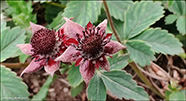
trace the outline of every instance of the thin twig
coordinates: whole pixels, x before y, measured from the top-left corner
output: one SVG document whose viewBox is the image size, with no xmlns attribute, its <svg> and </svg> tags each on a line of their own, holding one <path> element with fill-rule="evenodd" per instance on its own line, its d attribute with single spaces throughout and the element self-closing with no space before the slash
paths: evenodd
<svg viewBox="0 0 186 101">
<path fill-rule="evenodd" d="M 9 68 L 21 68 L 26 67 L 30 64 L 28 62 L 26 63 L 1 63 L 1 65 L 3 65 Z"/>
<path fill-rule="evenodd" d="M 69 83 L 64 79 L 61 78 L 58 80 L 64 83 L 69 87 L 71 86 L 70 83 Z"/>
</svg>

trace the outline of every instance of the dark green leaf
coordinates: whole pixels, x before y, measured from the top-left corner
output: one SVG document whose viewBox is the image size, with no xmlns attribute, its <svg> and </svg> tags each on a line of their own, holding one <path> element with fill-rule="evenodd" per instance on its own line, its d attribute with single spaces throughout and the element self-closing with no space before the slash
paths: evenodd
<svg viewBox="0 0 186 101">
<path fill-rule="evenodd" d="M 72 87 L 76 87 L 77 86 L 82 82 L 83 82 L 82 76 L 81 75 L 79 71 L 79 66 L 77 67 L 72 66 L 68 72 L 67 71 L 68 77 L 67 78 Z"/>
<path fill-rule="evenodd" d="M 92 23 L 96 22 L 98 19 L 98 15 L 100 15 L 101 11 L 101 2 L 99 1 L 70 1 L 67 5 L 67 6 L 64 11 L 63 16 L 66 17 L 70 18 L 72 17 L 76 18 L 73 20 L 78 23 L 83 26 L 84 26 L 90 21 Z"/>
<path fill-rule="evenodd" d="M 134 3 L 131 1 L 107 1 L 107 6 L 108 4 L 109 11 L 111 15 L 112 16 L 116 19 L 118 19 L 122 21 L 124 21 L 124 12 L 128 9 L 126 8 Z"/>
<path fill-rule="evenodd" d="M 111 58 L 108 58 L 108 60 L 110 64 L 110 70 L 119 69 L 121 69 L 125 67 L 126 65 L 127 67 L 129 56 L 130 58 L 129 54 L 124 54 L 126 55 L 118 56 L 117 54 L 115 55 Z"/>
<path fill-rule="evenodd" d="M 88 88 L 87 87 L 88 94 L 89 95 L 87 95 L 89 100 L 96 101 L 101 100 L 102 101 L 106 100 L 106 88 L 100 76 L 103 76 L 98 74 L 98 73 L 96 73 L 93 78 L 90 82 Z"/>
<path fill-rule="evenodd" d="M 127 41 L 126 45 L 127 47 L 127 49 L 130 53 L 130 58 L 137 63 L 139 63 L 141 66 L 150 65 L 150 61 L 155 60 L 154 54 L 152 50 L 150 49 L 152 48 L 143 41 L 137 40 L 133 40 L 131 41 Z"/>
<path fill-rule="evenodd" d="M 13 100 L 11 101 L 16 100 L 28 100 L 29 92 L 27 91 L 27 87 L 25 83 L 22 82 L 22 79 L 16 76 L 16 73 L 13 72 L 9 69 L 1 65 L 1 83 L 0 81 L 1 87 L 0 86 L 1 90 L 1 101 L 8 100 L 8 101 Z"/>
<path fill-rule="evenodd" d="M 141 33 L 139 36 L 135 37 L 135 39 L 143 40 L 145 43 L 151 46 L 152 50 L 158 53 L 160 52 L 160 53 L 173 55 L 177 54 L 178 56 L 180 53 L 184 53 L 183 48 L 182 50 L 182 45 L 179 41 L 179 40 L 175 38 L 172 34 L 168 33 L 166 30 L 162 30 L 158 28 L 154 29 L 150 28 L 152 29 L 149 29 Z"/>
<path fill-rule="evenodd" d="M 185 35 L 186 33 L 186 17 L 182 16 L 180 16 L 177 21 L 176 26 L 179 32 L 183 35 Z"/>
<path fill-rule="evenodd" d="M 129 39 L 139 34 L 144 30 L 150 26 L 151 24 L 155 23 L 155 21 L 159 20 L 159 19 L 164 16 L 163 15 L 164 11 L 163 12 L 163 7 L 161 7 L 161 3 L 159 2 L 154 2 L 150 1 L 146 2 L 147 1 L 143 1 L 139 2 L 135 2 L 135 4 L 130 6 L 129 7 L 125 13 L 125 17 L 124 21 L 125 21 L 124 25 L 124 29 L 123 36 L 126 38 L 124 39 Z"/>
<path fill-rule="evenodd" d="M 37 94 L 33 96 L 32 101 L 40 100 L 40 101 L 45 99 L 46 95 L 47 97 L 48 90 L 54 78 L 55 80 L 56 76 L 54 74 L 54 77 L 49 76 L 46 81 Z"/>
<path fill-rule="evenodd" d="M 81 84 L 77 86 L 74 88 L 72 86 L 71 92 L 71 96 L 74 97 L 78 95 L 82 90 L 83 88 L 83 83 L 81 83 Z"/>
<path fill-rule="evenodd" d="M 24 34 L 25 34 L 25 30 L 21 30 L 20 27 L 15 27 L 10 30 L 4 30 L 1 34 L 1 40 L 2 38 L 1 43 L 1 62 L 7 59 L 8 58 L 12 57 L 19 49 L 19 48 L 14 45 L 20 44 L 24 44 L 24 41 L 26 37 Z"/>
<path fill-rule="evenodd" d="M 132 81 L 132 76 L 123 71 L 120 70 L 116 71 L 115 69 L 115 71 L 99 73 L 98 75 L 100 75 L 104 83 L 109 91 L 111 91 L 111 93 L 121 99 L 123 98 L 127 99 L 142 100 L 149 100 L 148 94 L 146 93 L 142 87 L 137 86 L 136 81 L 135 83 L 133 79 Z"/>
</svg>

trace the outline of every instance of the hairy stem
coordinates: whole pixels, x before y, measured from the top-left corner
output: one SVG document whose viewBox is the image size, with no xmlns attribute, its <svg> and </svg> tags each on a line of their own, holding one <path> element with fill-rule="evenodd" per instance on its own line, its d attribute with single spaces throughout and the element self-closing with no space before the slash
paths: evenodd
<svg viewBox="0 0 186 101">
<path fill-rule="evenodd" d="M 64 9 L 66 6 L 53 2 L 50 2 L 46 1 L 46 3 L 59 7 Z"/>
<path fill-rule="evenodd" d="M 30 64 L 28 63 L 1 63 L 1 65 L 3 65 L 9 68 L 19 68 L 26 67 Z"/>
<path fill-rule="evenodd" d="M 148 79 L 140 70 L 135 62 L 132 62 L 128 64 L 132 67 L 132 68 L 137 74 L 140 78 L 151 90 L 162 98 L 165 98 L 152 84 Z M 103 2 L 107 16 L 107 17 L 109 21 L 109 23 L 115 36 L 117 40 L 117 41 L 121 43 L 121 41 L 117 32 L 116 31 L 115 26 L 114 28 L 114 24 L 111 17 L 109 10 L 107 5 L 106 0 L 103 0 Z M 123 52 L 125 53 L 124 49 Z"/>
<path fill-rule="evenodd" d="M 110 14 L 107 4 L 105 0 L 103 0 L 103 2 L 107 16 L 107 17 L 109 21 L 109 23 L 114 34 L 117 40 L 117 41 L 121 43 L 121 41 L 117 32 L 115 28 L 111 17 Z"/>
</svg>

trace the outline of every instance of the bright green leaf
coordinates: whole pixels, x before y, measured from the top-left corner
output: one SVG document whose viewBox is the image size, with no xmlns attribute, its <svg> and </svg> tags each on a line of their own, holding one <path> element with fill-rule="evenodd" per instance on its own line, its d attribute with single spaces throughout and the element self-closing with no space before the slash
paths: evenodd
<svg viewBox="0 0 186 101">
<path fill-rule="evenodd" d="M 40 101 L 45 99 L 46 95 L 47 97 L 48 90 L 52 82 L 56 77 L 54 74 L 54 77 L 49 76 L 46 81 L 41 88 L 37 94 L 33 96 L 32 101 L 40 100 Z"/>
<path fill-rule="evenodd" d="M 14 45 L 20 44 L 24 44 L 24 41 L 26 37 L 24 34 L 25 34 L 25 30 L 21 30 L 20 27 L 15 27 L 10 30 L 6 30 L 1 33 L 1 40 L 2 38 L 1 43 L 1 62 L 7 59 L 8 58 L 12 57 L 19 49 L 19 48 Z"/>
<path fill-rule="evenodd" d="M 90 21 L 92 23 L 96 22 L 98 19 L 98 15 L 100 15 L 101 11 L 101 2 L 99 1 L 70 1 L 67 5 L 67 6 L 64 11 L 63 15 L 64 17 L 68 17 L 69 18 L 74 17 L 74 21 L 78 23 L 83 26 L 84 26 Z"/>
<path fill-rule="evenodd" d="M 186 33 L 186 17 L 182 16 L 180 16 L 177 21 L 176 26 L 179 32 L 183 35 L 185 35 Z"/>
<path fill-rule="evenodd" d="M 184 1 L 179 0 L 175 0 L 172 4 L 168 9 L 175 14 L 180 15 L 186 15 L 186 2 Z"/>
<path fill-rule="evenodd" d="M 121 99 L 123 98 L 127 99 L 142 100 L 149 100 L 148 94 L 146 93 L 142 87 L 137 86 L 136 81 L 135 83 L 133 79 L 132 81 L 132 76 L 128 74 L 124 71 L 118 70 L 119 71 L 115 71 L 117 70 L 109 72 L 104 72 L 99 74 L 101 77 L 108 90 L 112 92 L 111 93 Z"/>
<path fill-rule="evenodd" d="M 83 83 L 81 83 L 81 84 L 77 86 L 74 88 L 72 86 L 71 92 L 71 96 L 74 97 L 78 95 L 83 89 Z"/>
<path fill-rule="evenodd" d="M 21 78 L 16 76 L 16 73 L 13 72 L 9 69 L 1 65 L 1 83 L 0 81 L 1 87 L 0 86 L 1 90 L 1 101 L 8 100 L 8 101 L 10 100 L 14 101 L 13 100 L 21 101 L 22 100 L 28 100 L 29 93 L 27 89 L 28 89 L 25 83 L 23 83 Z"/>
<path fill-rule="evenodd" d="M 127 41 L 126 45 L 124 46 L 127 46 L 127 50 L 130 52 L 130 58 L 137 63 L 139 63 L 141 66 L 150 65 L 150 61 L 155 60 L 154 54 L 152 50 L 151 51 L 151 47 L 144 42 L 139 40 L 134 40 L 130 41 Z"/>
<path fill-rule="evenodd" d="M 89 99 L 93 101 L 99 101 L 97 100 L 101 101 L 99 100 L 104 101 L 106 100 L 106 88 L 100 76 L 103 76 L 99 74 L 98 75 L 98 71 L 94 76 L 92 80 L 90 82 L 87 90 L 88 92 L 88 96 L 87 94 L 88 98 Z"/>
<path fill-rule="evenodd" d="M 156 22 L 155 21 L 159 20 L 159 19 L 164 16 L 163 15 L 164 12 L 160 2 L 154 2 L 154 3 L 151 1 L 145 2 L 147 1 L 143 1 L 139 2 L 135 2 L 135 4 L 130 6 L 129 7 L 125 13 L 125 17 L 124 22 L 125 20 L 124 27 L 124 33 L 123 31 L 125 39 L 128 39 L 133 37 L 137 35 L 147 28 L 152 24 Z"/>
<path fill-rule="evenodd" d="M 107 1 L 107 3 L 111 16 L 112 16 L 116 19 L 118 19 L 122 21 L 124 20 L 124 12 L 128 9 L 126 8 L 134 3 L 131 1 Z"/>
<path fill-rule="evenodd" d="M 25 63 L 26 60 L 29 56 L 30 55 L 22 54 L 19 56 L 19 59 L 21 63 Z"/>
<path fill-rule="evenodd" d="M 154 29 L 151 28 L 151 29 L 146 30 L 139 35 L 140 36 L 135 37 L 135 39 L 143 40 L 145 43 L 151 46 L 152 50 L 158 53 L 160 52 L 160 53 L 173 55 L 177 54 L 178 56 L 179 54 L 184 52 L 182 48 L 182 45 L 177 38 L 176 38 L 171 34 L 166 31 L 167 30 L 162 30 L 158 28 Z"/>
<path fill-rule="evenodd" d="M 175 21 L 177 21 L 175 20 L 179 17 L 177 15 L 171 14 L 165 17 L 165 24 L 171 24 Z"/>
<path fill-rule="evenodd" d="M 176 92 L 172 92 L 174 93 L 170 94 L 169 99 L 171 101 L 185 101 L 186 99 L 185 93 L 178 91 Z"/>
<path fill-rule="evenodd" d="M 108 60 L 110 64 L 110 70 L 119 69 L 121 69 L 125 67 L 126 65 L 127 67 L 129 56 L 129 54 L 124 54 L 126 55 L 118 56 L 117 54 L 115 55 L 111 58 L 108 58 Z"/>
<path fill-rule="evenodd" d="M 70 70 L 67 72 L 68 76 L 67 78 L 72 87 L 76 87 L 77 86 L 82 82 L 83 82 L 82 76 L 81 75 L 79 71 L 79 65 L 78 67 L 74 67 L 74 66 L 75 65 L 71 66 Z"/>
</svg>

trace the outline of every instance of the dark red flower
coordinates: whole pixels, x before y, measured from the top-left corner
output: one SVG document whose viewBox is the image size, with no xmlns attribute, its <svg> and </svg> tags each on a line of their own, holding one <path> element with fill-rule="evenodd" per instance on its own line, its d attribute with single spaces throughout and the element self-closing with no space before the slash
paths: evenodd
<svg viewBox="0 0 186 101">
<path fill-rule="evenodd" d="M 80 65 L 80 72 L 85 82 L 88 84 L 90 80 L 91 80 L 95 73 L 95 68 L 99 68 L 100 67 L 105 70 L 108 71 L 110 70 L 110 66 L 108 61 L 106 57 L 104 56 L 111 56 L 111 55 L 116 53 L 120 50 L 122 49 L 126 49 L 127 48 L 118 42 L 114 41 L 110 41 L 112 34 L 106 34 L 107 20 L 105 20 L 96 27 L 93 26 L 90 22 L 86 25 L 85 30 L 83 27 L 76 23 L 72 21 L 67 18 L 63 18 L 66 20 L 66 25 L 64 29 L 65 33 L 70 37 L 74 39 L 70 39 L 72 40 L 74 44 L 73 45 L 68 47 L 66 51 L 60 56 L 57 59 L 56 57 L 56 61 L 69 62 L 76 62 L 75 65 L 76 66 Z"/>
<path fill-rule="evenodd" d="M 30 23 L 32 29 L 33 35 L 34 36 L 32 36 L 30 44 L 21 44 L 15 45 L 20 48 L 21 51 L 25 54 L 30 55 L 34 58 L 28 66 L 23 71 L 21 74 L 22 75 L 25 73 L 32 72 L 36 71 L 40 69 L 44 66 L 45 71 L 51 75 L 52 77 L 54 73 L 54 72 L 58 70 L 60 65 L 60 63 L 59 61 L 55 61 L 55 57 L 56 58 L 59 56 L 67 49 L 68 45 L 66 44 L 67 38 L 63 33 L 64 32 L 58 32 L 60 31 L 66 26 L 64 25 L 60 28 L 62 29 L 55 32 L 54 30 L 50 30 L 40 25 L 35 24 L 31 22 Z M 69 45 L 69 42 L 68 43 Z"/>
</svg>

